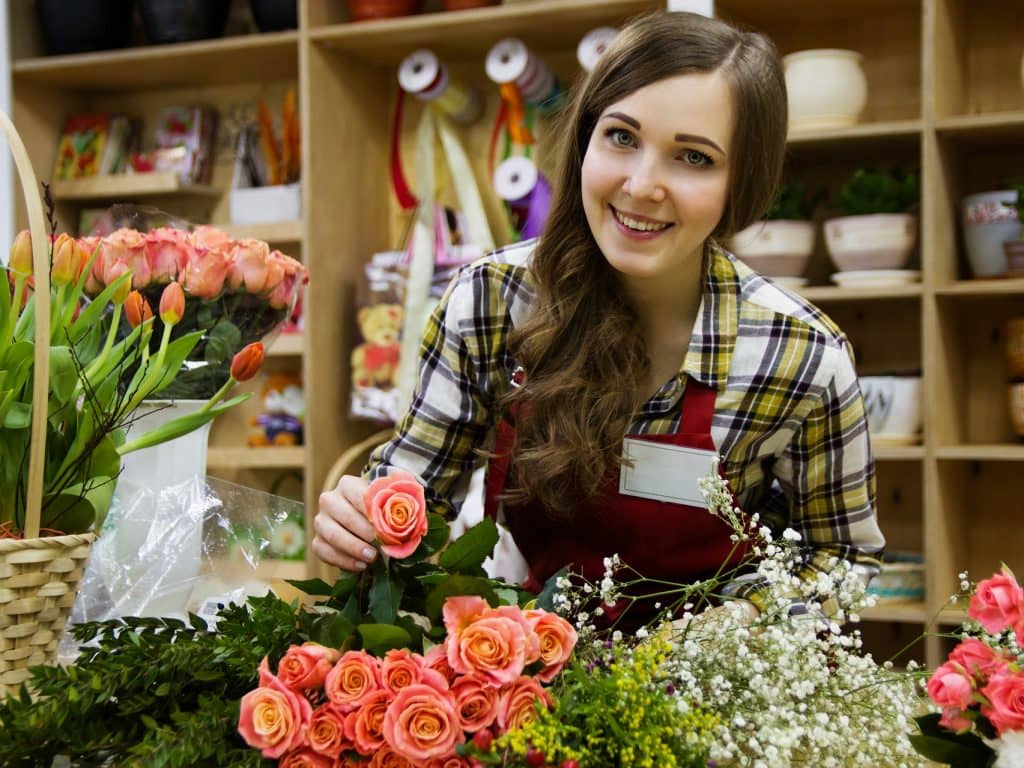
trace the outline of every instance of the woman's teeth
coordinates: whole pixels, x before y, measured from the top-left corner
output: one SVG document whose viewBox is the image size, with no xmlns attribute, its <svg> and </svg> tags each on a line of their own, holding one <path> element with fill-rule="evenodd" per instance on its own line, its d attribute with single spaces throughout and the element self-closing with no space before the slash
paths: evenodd
<svg viewBox="0 0 1024 768">
<path fill-rule="evenodd" d="M 628 228 L 633 230 L 647 232 L 659 231 L 668 228 L 671 224 L 636 220 L 624 214 L 616 209 L 613 209 L 616 219 L 622 224 Z"/>
</svg>

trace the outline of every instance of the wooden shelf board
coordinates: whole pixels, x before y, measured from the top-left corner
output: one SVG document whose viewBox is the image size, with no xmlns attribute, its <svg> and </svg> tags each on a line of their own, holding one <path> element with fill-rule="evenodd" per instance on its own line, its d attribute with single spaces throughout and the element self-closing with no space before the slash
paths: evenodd
<svg viewBox="0 0 1024 768">
<path fill-rule="evenodd" d="M 1014 111 L 976 115 L 965 115 L 939 119 L 936 123 L 936 130 L 940 135 L 957 140 L 973 140 L 978 139 L 1024 137 L 1024 111 Z"/>
<path fill-rule="evenodd" d="M 209 446 L 207 458 L 207 467 L 228 468 L 303 468 L 306 462 L 304 446 L 284 447 L 262 447 L 256 448 L 244 446 L 230 447 Z"/>
<path fill-rule="evenodd" d="M 912 445 L 902 446 L 878 444 L 873 444 L 872 449 L 875 460 L 898 461 L 905 461 L 922 460 L 926 454 L 923 445 Z"/>
<path fill-rule="evenodd" d="M 302 229 L 303 225 L 301 221 L 283 221 L 279 222 L 269 222 L 252 224 L 216 223 L 214 225 L 237 239 L 248 238 L 263 240 L 269 243 L 301 243 L 303 236 Z"/>
<path fill-rule="evenodd" d="M 791 145 L 828 145 L 862 140 L 866 141 L 882 138 L 919 138 L 922 133 L 923 125 L 920 119 L 871 123 L 865 123 L 843 128 L 806 131 L 794 131 L 789 134 L 787 142 Z"/>
<path fill-rule="evenodd" d="M 165 195 L 184 196 L 217 197 L 222 196 L 222 190 L 209 185 L 190 185 L 182 183 L 178 176 L 172 172 L 150 173 L 105 175 L 69 180 L 55 180 L 50 187 L 56 199 L 65 201 L 72 200 L 88 201 L 93 200 L 121 199 L 126 200 L 139 197 Z"/>
<path fill-rule="evenodd" d="M 302 356 L 304 349 L 304 338 L 302 333 L 281 333 L 277 337 L 266 351 L 267 356 L 279 357 L 298 356 Z"/>
<path fill-rule="evenodd" d="M 1024 461 L 1024 444 L 968 444 L 964 445 L 945 446 L 937 448 L 936 455 L 938 459 L 974 461 Z"/>
<path fill-rule="evenodd" d="M 836 286 L 810 286 L 794 289 L 803 297 L 813 302 L 856 302 L 878 300 L 920 298 L 923 292 L 921 284 L 910 284 L 896 287 L 877 289 L 853 289 Z"/>
<path fill-rule="evenodd" d="M 944 287 L 936 288 L 936 295 L 940 296 L 958 298 L 982 298 L 991 296 L 1024 295 L 1024 278 L 996 278 L 958 281 Z"/>
<path fill-rule="evenodd" d="M 143 46 L 119 50 L 15 60 L 12 66 L 12 76 L 17 87 L 25 83 L 45 84 L 63 88 L 97 92 L 130 89 L 187 85 L 191 84 L 200 86 L 238 82 L 294 78 L 298 71 L 298 31 L 246 35 L 185 43 Z"/>
<path fill-rule="evenodd" d="M 886 603 L 882 602 L 860 614 L 862 621 L 904 623 L 958 625 L 962 622 L 966 615 L 964 611 L 955 609 L 945 609 L 939 612 L 937 616 L 928 610 L 923 602 L 900 602 Z"/>
<path fill-rule="evenodd" d="M 412 50 L 419 47 L 428 47 L 443 58 L 480 58 L 500 39 L 511 36 L 521 38 L 531 49 L 539 51 L 565 50 L 566 39 L 576 41 L 596 26 L 620 24 L 621 20 L 662 5 L 651 0 L 546 0 L 538 2 L 494 6 L 462 12 L 429 13 L 392 19 L 336 24 L 311 30 L 308 37 L 317 44 L 336 49 L 382 65 L 395 66 Z"/>
</svg>

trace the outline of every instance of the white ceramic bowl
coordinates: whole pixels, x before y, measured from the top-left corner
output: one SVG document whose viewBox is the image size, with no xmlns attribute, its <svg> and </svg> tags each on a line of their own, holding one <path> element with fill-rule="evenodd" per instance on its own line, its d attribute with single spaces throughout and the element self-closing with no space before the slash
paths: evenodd
<svg viewBox="0 0 1024 768">
<path fill-rule="evenodd" d="M 829 219 L 824 222 L 826 246 L 833 261 L 839 271 L 878 269 L 901 269 L 907 264 L 916 239 L 917 223 L 916 216 L 909 214 L 872 214 Z"/>
<path fill-rule="evenodd" d="M 798 277 L 803 275 L 814 247 L 814 224 L 808 221 L 782 220 L 758 221 L 735 235 L 730 242 L 730 249 L 754 270 L 768 277 Z"/>
<path fill-rule="evenodd" d="M 865 403 L 869 430 L 872 437 L 904 442 L 913 442 L 922 429 L 921 392 L 921 376 L 863 376 L 859 378 L 861 392 Z"/>
<path fill-rule="evenodd" d="M 861 66 L 862 56 L 856 51 L 840 49 L 814 49 L 792 53 L 783 58 L 788 97 L 790 130 L 815 130 L 850 126 L 858 122 L 867 102 L 867 81 Z"/>
<path fill-rule="evenodd" d="M 961 213 L 967 257 L 972 275 L 977 278 L 1005 276 L 1007 269 L 1007 258 L 1002 246 L 1003 242 L 1019 238 L 1021 231 L 1021 223 L 1011 201 L 1016 200 L 1015 190 L 994 190 L 966 196 L 962 202 Z"/>
</svg>

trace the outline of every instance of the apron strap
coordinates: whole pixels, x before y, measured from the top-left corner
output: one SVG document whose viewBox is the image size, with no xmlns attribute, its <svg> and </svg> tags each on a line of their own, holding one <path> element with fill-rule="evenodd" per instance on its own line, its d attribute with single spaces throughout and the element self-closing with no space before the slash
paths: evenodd
<svg viewBox="0 0 1024 768">
<path fill-rule="evenodd" d="M 502 417 L 498 424 L 496 431 L 494 455 L 489 461 L 486 473 L 484 497 L 484 512 L 485 516 L 497 521 L 498 517 L 499 497 L 504 491 L 511 462 L 511 456 L 515 435 L 515 429 L 506 417 Z"/>
<path fill-rule="evenodd" d="M 681 405 L 681 415 L 678 433 L 683 434 L 710 434 L 714 413 L 717 391 L 715 387 L 707 385 L 688 375 Z"/>
</svg>

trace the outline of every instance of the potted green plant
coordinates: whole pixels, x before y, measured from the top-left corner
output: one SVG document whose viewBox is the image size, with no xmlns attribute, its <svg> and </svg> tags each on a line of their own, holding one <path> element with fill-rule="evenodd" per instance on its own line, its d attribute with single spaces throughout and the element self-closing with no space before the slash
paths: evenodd
<svg viewBox="0 0 1024 768">
<path fill-rule="evenodd" d="M 841 216 L 824 221 L 826 244 L 833 261 L 840 272 L 867 270 L 900 270 L 905 267 L 915 244 L 917 229 L 917 217 L 912 211 L 916 209 L 919 199 L 919 182 L 917 173 L 896 167 L 883 170 L 859 168 L 840 188 L 837 200 Z"/>
<path fill-rule="evenodd" d="M 1002 247 L 1007 260 L 1006 273 L 1008 277 L 1024 277 L 1024 241 L 1021 237 L 1022 228 L 1016 238 L 1003 241 Z M 1018 183 L 1014 188 L 1015 196 L 1005 202 L 1014 208 L 1020 221 L 1024 222 L 1024 183 Z"/>
<path fill-rule="evenodd" d="M 802 277 L 814 248 L 814 225 L 811 220 L 815 209 L 824 195 L 822 189 L 812 195 L 807 185 L 801 182 L 790 182 L 780 185 L 763 219 L 737 233 L 731 240 L 730 247 L 735 254 L 752 268 L 768 277 L 777 278 L 794 285 L 806 282 Z"/>
</svg>

